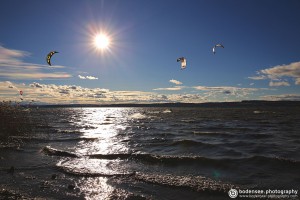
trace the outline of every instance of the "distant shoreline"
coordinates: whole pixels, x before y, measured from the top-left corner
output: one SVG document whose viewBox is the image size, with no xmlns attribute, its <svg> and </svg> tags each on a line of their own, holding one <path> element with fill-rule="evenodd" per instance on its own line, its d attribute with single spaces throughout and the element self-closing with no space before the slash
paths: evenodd
<svg viewBox="0 0 300 200">
<path fill-rule="evenodd" d="M 140 104 L 133 103 L 119 104 L 62 104 L 36 105 L 35 106 L 48 108 L 65 107 L 240 107 L 267 106 L 299 106 L 300 108 L 300 101 L 270 101 L 250 100 L 246 100 L 248 101 L 234 102 L 220 102 L 198 103 L 154 103 L 144 104 L 146 103 Z"/>
</svg>

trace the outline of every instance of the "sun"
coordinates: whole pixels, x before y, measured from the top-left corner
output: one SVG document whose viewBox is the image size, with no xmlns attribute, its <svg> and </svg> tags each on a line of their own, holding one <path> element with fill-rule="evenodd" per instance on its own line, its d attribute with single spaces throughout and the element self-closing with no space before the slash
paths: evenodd
<svg viewBox="0 0 300 200">
<path fill-rule="evenodd" d="M 94 39 L 94 44 L 97 49 L 103 50 L 108 48 L 110 44 L 110 39 L 107 35 L 103 34 L 97 34 Z"/>
</svg>

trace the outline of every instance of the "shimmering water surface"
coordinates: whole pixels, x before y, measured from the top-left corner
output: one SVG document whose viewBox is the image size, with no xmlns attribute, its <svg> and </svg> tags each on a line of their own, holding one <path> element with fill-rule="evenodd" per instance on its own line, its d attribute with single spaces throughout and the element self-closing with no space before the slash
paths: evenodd
<svg viewBox="0 0 300 200">
<path fill-rule="evenodd" d="M 2 144 L 0 148 L 0 162 L 1 172 L 0 187 L 8 191 L 12 191 L 27 197 L 36 197 L 48 199 L 170 199 L 220 199 L 229 198 L 227 193 L 230 188 L 250 188 L 299 189 L 300 183 L 300 111 L 299 107 L 274 107 L 228 108 L 216 107 L 212 108 L 190 107 L 181 108 L 145 107 L 138 108 L 48 108 L 32 109 L 26 112 L 35 126 L 30 136 L 20 136 L 12 138 L 14 145 Z M 8 171 L 12 165 L 15 169 L 13 173 Z"/>
</svg>

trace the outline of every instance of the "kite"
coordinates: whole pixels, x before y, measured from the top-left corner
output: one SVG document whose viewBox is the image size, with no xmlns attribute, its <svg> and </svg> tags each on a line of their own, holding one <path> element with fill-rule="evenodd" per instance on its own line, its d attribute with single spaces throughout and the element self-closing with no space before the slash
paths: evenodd
<svg viewBox="0 0 300 200">
<path fill-rule="evenodd" d="M 216 51 L 216 47 L 220 47 L 224 48 L 225 47 L 221 44 L 216 44 L 213 48 L 213 52 L 215 55 Z"/>
<path fill-rule="evenodd" d="M 21 89 L 19 92 L 20 96 L 20 100 L 23 101 L 23 91 Z"/>
<path fill-rule="evenodd" d="M 52 51 L 47 55 L 46 59 L 47 63 L 51 66 L 51 60 L 52 56 L 56 53 L 60 53 L 56 51 Z"/>
<path fill-rule="evenodd" d="M 177 59 L 177 62 L 181 61 L 181 68 L 182 70 L 186 68 L 186 58 L 182 57 L 181 57 Z"/>
</svg>

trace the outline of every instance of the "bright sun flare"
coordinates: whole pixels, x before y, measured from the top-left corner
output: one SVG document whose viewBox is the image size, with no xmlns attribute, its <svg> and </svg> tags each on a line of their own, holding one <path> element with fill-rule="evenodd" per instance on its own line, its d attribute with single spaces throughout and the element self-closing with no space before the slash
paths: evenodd
<svg viewBox="0 0 300 200">
<path fill-rule="evenodd" d="M 108 48 L 110 44 L 110 40 L 108 36 L 103 34 L 99 34 L 95 36 L 94 43 L 97 49 L 102 49 L 100 50 Z"/>
</svg>

